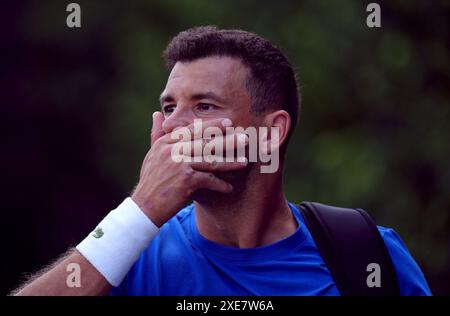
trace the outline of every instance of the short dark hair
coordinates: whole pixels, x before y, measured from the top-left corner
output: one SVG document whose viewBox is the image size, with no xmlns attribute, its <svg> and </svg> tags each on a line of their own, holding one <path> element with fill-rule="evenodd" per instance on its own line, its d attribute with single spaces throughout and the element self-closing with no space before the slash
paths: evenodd
<svg viewBox="0 0 450 316">
<path fill-rule="evenodd" d="M 253 33 L 240 30 L 233 30 L 219 29 L 214 26 L 204 26 L 189 29 L 180 33 L 171 40 L 163 55 L 169 70 L 171 70 L 177 62 L 187 62 L 211 56 L 225 56 L 239 58 L 251 71 L 246 83 L 246 87 L 252 100 L 251 110 L 259 114 L 271 109 L 278 107 L 287 111 L 291 118 L 291 134 L 297 123 L 300 104 L 300 96 L 294 70 L 282 52 L 267 40 Z"/>
</svg>

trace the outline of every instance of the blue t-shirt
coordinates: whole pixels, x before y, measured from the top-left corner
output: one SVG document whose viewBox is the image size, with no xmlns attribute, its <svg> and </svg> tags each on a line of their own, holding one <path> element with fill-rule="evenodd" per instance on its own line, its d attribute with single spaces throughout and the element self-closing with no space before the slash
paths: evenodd
<svg viewBox="0 0 450 316">
<path fill-rule="evenodd" d="M 224 246 L 210 241 L 199 234 L 195 218 L 195 206 L 191 204 L 183 209 L 162 227 L 158 236 L 152 240 L 148 247 L 140 256 L 120 286 L 111 291 L 110 295 L 199 295 L 203 296 L 230 295 L 295 296 L 340 295 L 329 271 L 318 251 L 299 211 L 292 203 L 290 207 L 298 223 L 298 228 L 293 234 L 275 243 L 261 247 L 245 249 Z M 391 256 L 397 272 L 401 295 L 432 295 L 422 272 L 395 231 L 384 227 L 378 227 Z"/>
</svg>

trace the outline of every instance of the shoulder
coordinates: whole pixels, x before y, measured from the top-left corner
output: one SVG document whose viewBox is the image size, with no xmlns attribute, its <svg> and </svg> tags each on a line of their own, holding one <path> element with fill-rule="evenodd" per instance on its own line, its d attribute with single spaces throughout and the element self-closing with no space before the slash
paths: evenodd
<svg viewBox="0 0 450 316">
<path fill-rule="evenodd" d="M 431 292 L 424 276 L 420 268 L 408 250 L 407 247 L 400 237 L 394 229 L 378 226 L 378 229 L 383 239 L 394 264 L 397 273 L 401 294 L 403 296 L 408 296 L 431 295 Z"/>
</svg>

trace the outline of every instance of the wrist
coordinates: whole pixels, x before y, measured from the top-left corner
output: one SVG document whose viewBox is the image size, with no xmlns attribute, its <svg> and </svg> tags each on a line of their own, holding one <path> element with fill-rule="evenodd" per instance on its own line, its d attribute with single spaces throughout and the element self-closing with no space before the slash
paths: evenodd
<svg viewBox="0 0 450 316">
<path fill-rule="evenodd" d="M 149 199 L 145 199 L 146 201 L 145 200 L 140 198 L 139 194 L 133 193 L 134 194 L 130 197 L 133 201 L 139 208 L 149 219 L 149 220 L 153 223 L 159 228 L 168 220 L 161 216 L 162 212 L 155 204 L 149 201 Z"/>
<path fill-rule="evenodd" d="M 116 209 L 112 211 L 97 225 L 96 229 L 87 236 L 76 248 L 113 286 L 118 286 L 121 282 L 142 251 L 146 248 L 152 239 L 156 236 L 159 231 L 158 227 L 146 216 L 135 202 L 130 198 L 126 198 Z"/>
</svg>

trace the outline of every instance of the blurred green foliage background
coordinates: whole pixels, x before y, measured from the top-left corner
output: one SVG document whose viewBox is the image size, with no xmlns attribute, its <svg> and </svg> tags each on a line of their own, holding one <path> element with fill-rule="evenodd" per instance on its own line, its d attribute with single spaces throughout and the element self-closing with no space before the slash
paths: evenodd
<svg viewBox="0 0 450 316">
<path fill-rule="evenodd" d="M 32 1 L 8 4 L 3 11 L 2 43 L 10 51 L 2 50 L 5 77 L 1 82 L 6 96 L 2 106 L 11 120 L 29 118 L 29 134 L 10 133 L 10 145 L 15 148 L 15 142 L 23 142 L 31 153 L 38 153 L 42 163 L 53 160 L 44 152 L 63 149 L 63 158 L 71 155 L 73 164 L 55 166 L 47 162 L 47 172 L 36 176 L 56 184 L 46 194 L 54 202 L 46 204 L 50 210 L 59 199 L 79 199 L 90 193 L 83 191 L 85 181 L 107 184 L 109 194 L 99 195 L 111 207 L 131 190 L 136 182 L 142 160 L 148 150 L 151 113 L 159 107 L 157 99 L 165 84 L 167 75 L 161 55 L 169 40 L 179 32 L 193 26 L 213 24 L 223 28 L 236 28 L 252 31 L 272 41 L 286 53 L 298 75 L 303 100 L 300 121 L 288 153 L 286 175 L 286 194 L 291 201 L 313 200 L 341 206 L 365 208 L 382 226 L 395 227 L 425 272 L 433 291 L 438 294 L 450 294 L 450 198 L 447 187 L 450 183 L 448 160 L 450 153 L 450 68 L 449 47 L 450 1 L 376 1 L 381 5 L 382 28 L 366 27 L 366 6 L 371 1 L 327 0 L 292 1 L 134 0 L 130 1 L 78 1 L 82 10 L 82 28 L 67 29 L 65 8 L 69 1 Z M 17 260 L 32 262 L 18 266 L 22 269 L 35 269 L 66 248 L 73 237 L 59 230 L 62 241 L 57 242 L 51 232 L 45 245 L 38 237 L 33 245 L 34 257 L 27 257 L 23 252 L 17 253 Z M 83 230 L 72 228 L 81 237 L 91 229 L 94 218 L 106 213 L 105 209 L 96 210 L 93 215 L 73 209 L 64 210 L 64 204 L 58 211 L 41 213 L 39 219 L 52 222 L 46 227 L 51 231 L 59 220 L 82 214 Z M 34 170 L 16 171 L 18 158 L 9 152 L 9 181 L 34 181 L 29 176 Z M 57 175 L 62 172 L 69 183 L 72 175 L 63 173 L 72 167 L 77 168 L 77 182 L 62 193 Z M 20 272 L 10 267 L 15 273 L 6 281 L 5 288 L 17 281 Z M 34 131 L 44 129 L 48 131 L 33 138 Z M 84 166 L 93 171 L 83 179 Z M 53 138 L 52 147 L 39 145 Z M 6 194 L 18 196 L 13 186 Z M 36 236 L 37 232 L 31 228 L 30 236 Z M 24 208 L 33 213 L 33 205 Z"/>
</svg>

